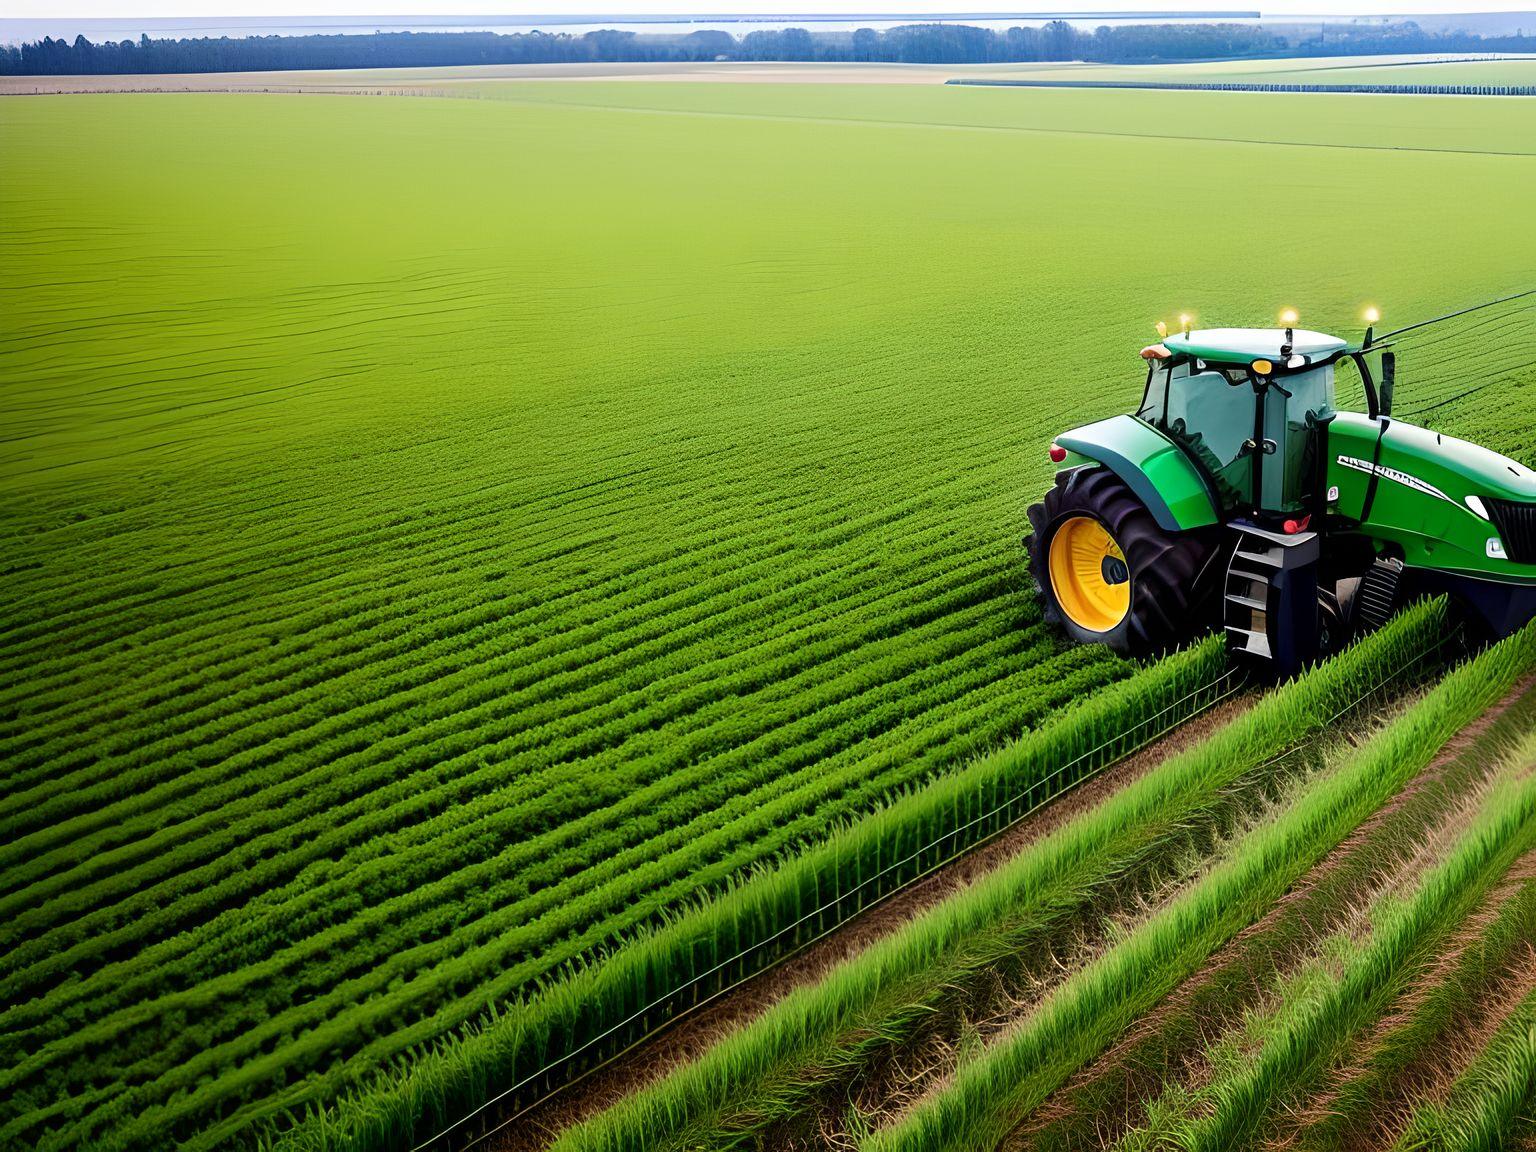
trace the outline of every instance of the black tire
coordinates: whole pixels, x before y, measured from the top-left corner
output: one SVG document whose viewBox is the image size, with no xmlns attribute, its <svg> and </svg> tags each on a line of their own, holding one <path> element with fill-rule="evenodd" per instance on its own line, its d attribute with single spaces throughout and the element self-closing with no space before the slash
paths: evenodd
<svg viewBox="0 0 1536 1152">
<path fill-rule="evenodd" d="M 1318 624 L 1317 657 L 1320 661 L 1329 658 L 1341 651 L 1348 642 L 1349 634 L 1345 613 L 1337 592 L 1319 589 L 1318 596 Z"/>
<path fill-rule="evenodd" d="M 1147 508 L 1124 482 L 1106 468 L 1090 466 L 1058 473 L 1054 487 L 1027 512 L 1034 533 L 1025 539 L 1031 572 L 1039 588 L 1046 620 L 1061 627 L 1070 638 L 1083 643 L 1102 643 L 1122 654 L 1136 656 L 1154 653 L 1207 631 L 1216 624 L 1215 591 L 1220 582 L 1219 534 L 1214 531 L 1169 532 L 1160 528 Z M 1129 607 L 1118 625 L 1100 633 L 1080 626 L 1064 612 L 1053 590 L 1048 561 L 1053 536 L 1063 523 L 1079 516 L 1097 520 L 1118 545 L 1129 571 Z"/>
</svg>

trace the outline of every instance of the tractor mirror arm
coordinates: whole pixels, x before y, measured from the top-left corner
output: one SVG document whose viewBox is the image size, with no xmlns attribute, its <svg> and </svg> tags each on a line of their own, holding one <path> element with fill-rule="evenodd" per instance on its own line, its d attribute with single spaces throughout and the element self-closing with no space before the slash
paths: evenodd
<svg viewBox="0 0 1536 1152">
<path fill-rule="evenodd" d="M 1349 352 L 1349 354 L 1360 374 L 1367 402 L 1367 415 L 1374 420 L 1381 414 L 1379 399 L 1374 379 L 1364 351 Z M 1372 351 L 1380 350 L 1384 346 L 1378 345 L 1372 347 Z"/>
</svg>

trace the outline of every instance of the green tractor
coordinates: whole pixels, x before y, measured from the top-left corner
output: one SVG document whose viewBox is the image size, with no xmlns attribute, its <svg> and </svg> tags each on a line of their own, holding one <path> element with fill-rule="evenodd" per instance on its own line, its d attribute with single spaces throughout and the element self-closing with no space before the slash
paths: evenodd
<svg viewBox="0 0 1536 1152">
<path fill-rule="evenodd" d="M 1028 511 L 1033 532 L 1025 541 L 1048 616 L 1077 641 L 1102 643 L 1130 656 L 1156 651 L 1215 627 L 1224 627 L 1233 659 L 1285 677 L 1386 621 L 1399 606 L 1421 595 L 1447 593 L 1473 632 L 1489 638 L 1507 634 L 1536 615 L 1536 473 L 1501 454 L 1391 417 L 1396 355 L 1367 331 L 1361 345 L 1296 327 L 1293 313 L 1282 329 L 1185 330 L 1141 351 L 1148 373 L 1139 410 L 1061 433 L 1049 449 L 1058 469 L 1052 489 Z M 1358 372 L 1368 411 L 1335 411 L 1335 369 L 1351 361 Z M 1379 391 L 1371 360 L 1382 372 Z"/>
</svg>

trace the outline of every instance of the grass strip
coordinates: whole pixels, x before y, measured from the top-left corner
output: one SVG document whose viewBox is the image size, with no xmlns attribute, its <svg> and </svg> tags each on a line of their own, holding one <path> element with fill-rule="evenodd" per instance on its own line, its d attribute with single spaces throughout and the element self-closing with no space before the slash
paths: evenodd
<svg viewBox="0 0 1536 1152">
<path fill-rule="evenodd" d="M 737 1125 L 792 1108 L 811 1069 L 857 1058 L 861 1037 L 889 1031 L 892 1016 L 928 1007 L 923 998 L 965 979 L 988 958 L 982 935 L 999 928 L 991 949 L 1004 953 L 1028 925 L 1050 925 L 1062 909 L 1080 910 L 1094 888 L 1110 885 L 1158 842 L 1176 837 L 1181 823 L 1260 763 L 1322 729 L 1332 718 L 1432 644 L 1444 624 L 1443 604 L 1424 604 L 1334 660 L 1269 694 L 1238 720 L 1074 820 L 971 888 L 841 968 L 817 986 L 801 990 L 695 1063 L 571 1132 L 556 1146 L 563 1149 L 604 1150 L 682 1142 L 724 1142 L 716 1113 L 735 1108 Z"/>
<path fill-rule="evenodd" d="M 1395 1152 L 1476 1152 L 1508 1146 L 1510 1136 L 1522 1122 L 1529 1124 L 1532 1100 L 1536 1095 L 1536 992 L 1532 993 L 1513 1011 L 1476 1060 L 1455 1082 L 1447 1100 L 1422 1102 L 1394 1148 Z"/>
<path fill-rule="evenodd" d="M 1168 1082 L 1169 1072 L 1202 1054 L 1211 1055 L 1206 1039 L 1219 1029 L 1245 1031 L 1244 1013 L 1254 1009 L 1266 989 L 1298 979 L 1321 947 L 1337 910 L 1362 906 L 1394 873 L 1397 860 L 1412 852 L 1425 833 L 1488 779 L 1493 760 L 1530 730 L 1536 715 L 1536 687 L 1529 687 L 1431 775 L 1420 780 L 1312 874 L 1304 888 L 1273 909 L 1255 929 L 1242 935 L 1222 961 L 1185 986 L 1130 1038 L 1065 1092 L 1052 1098 L 1051 1113 L 1010 1137 L 1005 1148 L 1066 1151 L 1104 1147 L 1106 1117 L 1143 1128 L 1126 1134 L 1131 1143 L 1167 1113 L 1181 1113 L 1180 1103 L 1190 1092 Z M 1347 1113 L 1346 1096 L 1339 1097 L 1337 1112 Z M 1491 937 L 1482 951 L 1494 951 Z M 1329 1123 L 1345 1118 L 1330 1114 Z"/>
<path fill-rule="evenodd" d="M 1272 1106 L 1308 1073 L 1338 1051 L 1361 1026 L 1374 1018 L 1430 944 L 1447 933 L 1532 842 L 1536 824 L 1536 782 L 1528 777 L 1495 786 L 1470 830 L 1462 836 L 1445 861 L 1428 874 L 1409 901 L 1385 900 L 1375 909 L 1376 921 L 1368 943 L 1346 958 L 1343 974 L 1319 997 L 1291 1016 L 1236 1076 L 1211 1086 L 1212 1112 L 1194 1119 L 1178 1136 L 1177 1144 L 1188 1152 L 1218 1152 L 1246 1143 L 1270 1114 Z"/>
<path fill-rule="evenodd" d="M 1241 851 L 1108 953 L 1061 985 L 1025 1024 L 959 1071 L 947 1089 L 922 1102 L 900 1122 L 862 1142 L 868 1152 L 937 1152 L 993 1146 L 1072 1072 L 1111 1042 L 1125 1027 L 1195 971 L 1212 951 L 1261 914 L 1327 851 L 1416 772 L 1450 736 L 1509 689 L 1518 675 L 1536 663 L 1536 628 L 1526 628 L 1447 676 L 1435 690 L 1273 823 L 1251 833 Z M 1292 685 L 1305 687 L 1325 677 L 1326 666 Z"/>
<path fill-rule="evenodd" d="M 1518 880 L 1502 903 L 1488 909 L 1463 951 L 1443 970 L 1433 973 L 1433 982 L 1419 994 L 1410 993 L 1408 1003 L 1393 1005 L 1395 1019 L 1357 1068 L 1332 1093 L 1325 1108 L 1299 1135 L 1299 1144 L 1312 1149 L 1346 1149 L 1379 1142 L 1383 1124 L 1406 1103 L 1411 1101 L 1442 1064 L 1443 1053 L 1455 1047 L 1468 1021 L 1477 1019 L 1512 968 L 1521 964 L 1536 936 L 1536 883 Z M 1536 736 L 1529 736 L 1509 759 L 1525 767 L 1536 762 Z"/>
<path fill-rule="evenodd" d="M 535 1077 L 513 1096 L 524 1104 L 626 1046 L 679 1010 L 708 997 L 802 944 L 969 844 L 979 842 L 1201 705 L 1225 667 L 1224 644 L 1214 636 L 1064 710 L 1037 730 L 954 773 L 899 796 L 867 817 L 832 829 L 823 843 L 677 916 L 663 928 L 639 934 L 626 946 L 401 1063 L 280 1136 L 280 1148 L 370 1148 L 421 1140 L 508 1086 Z M 1441 617 L 1426 608 L 1404 630 L 1417 648 L 1432 642 Z M 1351 691 L 1385 673 L 1402 654 L 1384 657 L 1349 683 Z M 546 1077 L 539 1070 L 570 1056 Z"/>
</svg>

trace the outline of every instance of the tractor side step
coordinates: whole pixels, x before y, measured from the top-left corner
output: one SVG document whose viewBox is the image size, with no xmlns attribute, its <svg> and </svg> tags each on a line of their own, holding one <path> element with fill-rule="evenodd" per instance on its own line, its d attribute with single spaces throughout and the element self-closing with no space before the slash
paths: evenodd
<svg viewBox="0 0 1536 1152">
<path fill-rule="evenodd" d="M 1267 635 L 1263 632 L 1243 628 L 1228 624 L 1226 628 L 1230 646 L 1235 639 L 1239 646 L 1233 650 L 1247 656 L 1270 659 L 1272 655 Z"/>
<path fill-rule="evenodd" d="M 1235 661 L 1253 666 L 1273 676 L 1290 676 L 1316 657 L 1318 633 L 1317 568 L 1321 550 L 1317 532 L 1284 534 L 1239 521 L 1230 526 L 1238 534 L 1227 571 L 1223 600 L 1223 620 L 1229 652 Z"/>
</svg>

